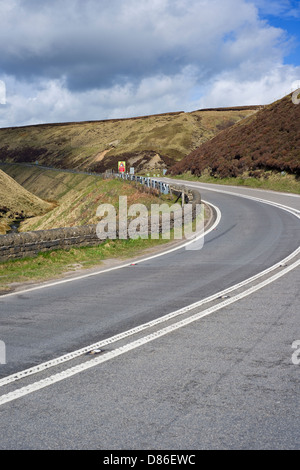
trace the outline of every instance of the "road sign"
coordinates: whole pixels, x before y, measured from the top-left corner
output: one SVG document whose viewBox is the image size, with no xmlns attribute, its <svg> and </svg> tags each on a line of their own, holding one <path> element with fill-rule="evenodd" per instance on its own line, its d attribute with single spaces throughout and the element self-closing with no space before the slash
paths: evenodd
<svg viewBox="0 0 300 470">
<path fill-rule="evenodd" d="M 126 169 L 126 162 L 124 161 L 119 161 L 118 164 L 118 172 L 121 173 L 125 173 Z"/>
</svg>

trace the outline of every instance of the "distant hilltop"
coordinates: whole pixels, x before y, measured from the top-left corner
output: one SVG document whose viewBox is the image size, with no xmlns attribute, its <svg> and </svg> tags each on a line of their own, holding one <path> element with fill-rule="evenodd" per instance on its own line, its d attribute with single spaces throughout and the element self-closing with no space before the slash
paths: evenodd
<svg viewBox="0 0 300 470">
<path fill-rule="evenodd" d="M 269 105 L 263 106 L 254 114 L 245 118 L 229 128 L 223 130 L 211 139 L 194 150 L 169 170 L 169 174 L 177 175 L 189 172 L 193 175 L 200 176 L 205 172 L 209 172 L 210 176 L 221 177 L 236 177 L 247 173 L 251 176 L 256 176 L 268 170 L 283 171 L 300 176 L 300 105 L 293 103 L 291 93 L 283 98 Z"/>
<path fill-rule="evenodd" d="M 114 118 L 102 120 L 77 121 L 71 122 L 49 123 L 32 124 L 20 126 L 13 126 L 0 128 L 4 130 L 11 130 L 17 128 L 41 127 L 58 126 L 64 126 L 88 124 L 100 123 L 125 121 L 140 120 L 158 117 L 166 116 L 176 116 L 182 114 L 186 114 L 186 111 L 176 111 L 178 112 L 159 113 L 161 114 L 144 115 L 135 117 L 119 118 Z M 226 112 L 227 111 L 238 111 L 257 110 L 265 107 L 267 105 L 249 105 L 247 106 L 218 107 L 216 108 L 205 108 L 197 110 L 192 112 L 220 111 Z"/>
<path fill-rule="evenodd" d="M 83 171 L 105 172 L 107 170 L 117 171 L 119 160 L 126 162 L 127 168 L 134 167 L 136 172 L 143 173 L 171 168 L 176 162 L 181 161 L 184 157 L 224 129 L 257 112 L 260 107 L 250 106 L 229 107 L 189 112 L 180 111 L 128 118 L 91 121 L 44 124 L 4 128 L 0 129 L 0 162 L 35 163 L 56 168 L 65 168 Z"/>
<path fill-rule="evenodd" d="M 209 108 L 205 108 L 197 110 L 198 111 L 204 112 L 207 111 L 239 111 L 252 110 L 256 110 L 264 108 L 267 105 L 250 105 L 246 106 L 241 106 L 225 107 Z"/>
</svg>

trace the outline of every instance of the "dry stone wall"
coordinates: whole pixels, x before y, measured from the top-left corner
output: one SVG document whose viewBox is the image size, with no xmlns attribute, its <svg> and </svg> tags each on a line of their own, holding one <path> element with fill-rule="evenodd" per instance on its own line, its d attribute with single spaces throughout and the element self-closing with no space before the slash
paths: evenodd
<svg viewBox="0 0 300 470">
<path fill-rule="evenodd" d="M 105 241 L 105 239 L 100 239 L 97 234 L 97 224 L 92 225 L 61 228 L 28 232 L 13 233 L 5 235 L 0 235 L 0 261 L 5 261 L 11 259 L 20 259 L 26 257 L 34 256 L 41 252 L 45 252 L 57 249 L 64 249 L 72 247 L 94 246 L 99 245 Z M 193 215 L 194 217 L 196 204 L 201 204 L 201 194 L 197 191 L 191 191 L 192 195 L 190 203 L 193 205 Z M 158 228 L 151 226 L 151 219 L 148 220 L 148 233 L 153 231 L 161 233 L 162 229 L 162 218 L 160 217 Z M 170 228 L 172 229 L 177 218 L 182 218 L 182 210 L 170 215 Z M 115 235 L 118 239 L 118 228 Z"/>
</svg>

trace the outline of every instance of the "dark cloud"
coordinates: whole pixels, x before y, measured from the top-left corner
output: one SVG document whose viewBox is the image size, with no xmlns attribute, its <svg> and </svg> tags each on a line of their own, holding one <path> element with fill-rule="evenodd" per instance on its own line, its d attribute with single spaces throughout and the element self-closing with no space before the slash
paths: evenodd
<svg viewBox="0 0 300 470">
<path fill-rule="evenodd" d="M 125 2 L 116 0 L 108 2 L 88 0 L 84 1 L 55 0 L 39 2 L 12 0 L 12 7 L 4 12 L 0 21 L 0 44 L 1 66 L 5 73 L 25 78 L 35 76 L 53 78 L 66 77 L 69 85 L 72 89 L 82 90 L 100 86 L 104 87 L 118 77 L 141 79 L 155 73 L 171 74 L 178 73 L 187 65 L 204 66 L 208 69 L 221 70 L 227 58 L 220 56 L 223 35 L 232 33 L 240 24 L 239 14 L 243 23 L 247 12 L 249 24 L 256 21 L 252 10 L 241 1 L 233 0 L 225 0 L 221 13 L 217 8 L 217 2 L 209 7 L 207 3 L 199 1 L 138 1 L 129 0 Z M 243 4 L 242 11 L 233 19 L 231 9 L 237 3 Z"/>
</svg>

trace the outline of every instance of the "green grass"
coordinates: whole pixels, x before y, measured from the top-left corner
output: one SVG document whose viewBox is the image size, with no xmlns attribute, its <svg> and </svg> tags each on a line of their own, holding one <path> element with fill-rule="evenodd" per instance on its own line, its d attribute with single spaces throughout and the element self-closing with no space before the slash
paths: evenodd
<svg viewBox="0 0 300 470">
<path fill-rule="evenodd" d="M 146 239 L 106 240 L 104 243 L 94 247 L 85 247 L 55 250 L 43 253 L 40 253 L 36 256 L 15 260 L 11 260 L 0 263 L 0 294 L 9 292 L 14 290 L 16 286 L 25 283 L 37 282 L 60 278 L 67 273 L 94 267 L 101 266 L 105 260 L 114 260 L 112 259 L 124 260 L 143 255 L 154 249 L 174 241 L 174 229 L 171 229 L 169 239 L 164 239 L 161 234 L 158 240 L 150 238 Z M 195 231 L 196 227 L 196 221 L 193 221 L 192 230 Z M 207 210 L 205 216 L 206 221 L 209 216 Z"/>
<path fill-rule="evenodd" d="M 55 250 L 45 253 L 41 253 L 34 257 L 30 257 L 17 260 L 11 260 L 0 263 L 0 292 L 9 292 L 15 287 L 11 284 L 38 281 L 44 281 L 60 277 L 67 272 L 74 271 L 81 269 L 100 266 L 104 260 L 113 259 L 119 259 L 123 260 L 137 256 L 148 250 L 157 246 L 162 245 L 170 241 L 161 238 L 158 240 L 149 239 L 108 240 L 102 244 L 94 247 L 71 248 L 67 250 Z"/>
<path fill-rule="evenodd" d="M 247 176 L 234 178 L 218 178 L 212 177 L 206 174 L 200 177 L 195 177 L 190 172 L 171 177 L 175 179 L 217 184 L 239 186 L 270 190 L 281 192 L 300 194 L 300 180 L 295 177 L 296 176 L 286 174 L 282 176 L 280 173 L 270 172 L 265 172 L 264 176 L 260 178 L 256 178 Z"/>
<path fill-rule="evenodd" d="M 57 172 L 13 165 L 11 169 L 14 177 L 22 184 L 36 193 L 53 200 L 57 200 L 57 207 L 44 216 L 28 219 L 31 230 L 41 228 L 41 220 L 44 224 L 43 228 L 53 228 L 51 224 L 58 226 L 66 226 L 73 220 L 69 217 L 74 213 L 74 220 L 79 226 L 83 223 L 97 223 L 96 217 L 96 209 L 101 202 L 112 203 L 117 208 L 120 194 L 128 196 L 128 207 L 135 203 L 142 203 L 149 209 L 151 204 L 159 204 L 166 203 L 171 206 L 174 202 L 174 197 L 168 196 L 162 196 L 141 192 L 142 188 L 138 185 L 118 180 L 104 180 L 98 177 Z M 15 288 L 10 284 L 38 281 L 43 281 L 59 277 L 68 272 L 100 265 L 105 260 L 116 258 L 123 259 L 134 257 L 145 251 L 170 241 L 163 239 L 156 240 L 148 239 L 130 240 L 109 240 L 99 246 L 93 247 L 73 248 L 66 250 L 55 250 L 32 257 L 0 263 L 0 291 L 6 292 Z"/>
</svg>

